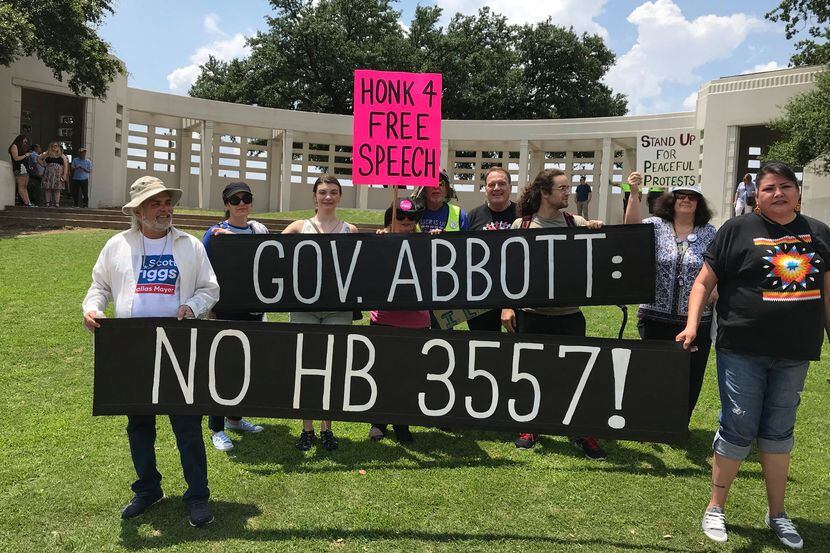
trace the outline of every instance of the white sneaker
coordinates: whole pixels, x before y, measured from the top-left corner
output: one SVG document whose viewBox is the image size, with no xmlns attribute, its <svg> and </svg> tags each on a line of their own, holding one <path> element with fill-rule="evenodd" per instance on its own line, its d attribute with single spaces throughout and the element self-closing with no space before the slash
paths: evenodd
<svg viewBox="0 0 830 553">
<path fill-rule="evenodd" d="M 722 543 L 728 540 L 725 522 L 725 515 L 722 508 L 715 506 L 708 509 L 704 514 L 701 525 L 703 531 L 706 536 L 714 541 Z"/>
<path fill-rule="evenodd" d="M 803 541 L 793 523 L 788 517 L 786 512 L 781 511 L 776 517 L 770 517 L 769 512 L 765 516 L 765 524 L 774 531 L 782 544 L 792 549 L 803 549 Z"/>
<path fill-rule="evenodd" d="M 234 445 L 230 438 L 222 431 L 213 434 L 211 439 L 214 446 L 216 450 L 223 451 L 227 451 L 233 449 Z"/>
<path fill-rule="evenodd" d="M 263 431 L 263 427 L 259 425 L 255 425 L 243 418 L 238 421 L 233 421 L 226 418 L 225 421 L 225 428 L 231 430 L 240 432 L 257 433 Z"/>
</svg>

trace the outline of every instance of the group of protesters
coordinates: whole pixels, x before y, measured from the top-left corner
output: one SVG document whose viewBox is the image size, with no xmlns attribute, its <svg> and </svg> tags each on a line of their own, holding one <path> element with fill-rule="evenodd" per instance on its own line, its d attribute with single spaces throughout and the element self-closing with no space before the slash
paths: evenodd
<svg viewBox="0 0 830 553">
<path fill-rule="evenodd" d="M 688 417 L 692 414 L 699 396 L 712 342 L 710 335 L 716 313 L 717 382 L 722 408 L 714 440 L 711 495 L 700 525 L 705 535 L 718 543 L 728 540 L 724 509 L 729 490 L 753 441 L 757 442 L 769 501 L 765 522 L 786 547 L 801 548 L 804 542 L 783 507 L 796 413 L 810 360 L 818 360 L 825 331 L 830 336 L 830 278 L 825 266 L 830 257 L 830 227 L 800 213 L 800 185 L 793 171 L 783 163 L 764 164 L 757 175 L 754 210 L 728 221 L 718 231 L 709 223 L 712 214 L 698 185 L 673 188 L 654 199 L 653 216 L 642 220 L 639 194 L 642 178 L 636 171 L 627 178 L 630 192 L 624 215 L 625 224 L 653 224 L 657 275 L 654 301 L 638 309 L 638 328 L 641 338 L 681 342 L 691 353 Z M 224 188 L 225 220 L 209 228 L 202 242 L 172 226 L 173 208 L 182 194 L 153 177 L 142 177 L 132 184 L 124 213 L 132 216 L 132 228 L 107 241 L 94 267 L 92 284 L 83 303 L 84 323 L 92 331 L 110 301 L 115 303 L 115 317 L 212 317 L 235 320 L 265 320 L 262 313 L 237 314 L 210 311 L 219 298 L 219 286 L 210 263 L 210 240 L 214 235 L 265 233 L 267 228 L 249 218 L 254 198 L 249 185 L 238 181 Z M 442 172 L 439 186 L 423 188 L 385 210 L 383 233 L 479 231 L 565 227 L 601 228 L 603 222 L 567 212 L 572 185 L 564 171 L 546 168 L 511 201 L 511 174 L 498 166 L 485 173 L 485 203 L 467 213 L 451 202 L 454 192 L 448 175 Z M 586 336 L 586 321 L 579 307 L 516 307 L 482 313 L 467 322 L 471 330 Z M 190 525 L 201 526 L 214 520 L 208 504 L 207 465 L 200 416 L 170 416 L 188 489 L 183 498 L 189 509 Z M 135 495 L 122 512 L 124 519 L 136 516 L 163 497 L 154 454 L 155 417 L 129 415 L 127 430 L 137 477 L 132 489 Z M 336 177 L 323 174 L 313 186 L 314 216 L 288 225 L 286 233 L 354 233 L 357 229 L 337 216 L 342 189 Z M 413 328 L 438 328 L 429 311 L 375 311 L 371 313 L 371 324 Z M 213 444 L 222 451 L 234 447 L 225 430 L 259 433 L 264 428 L 240 417 L 209 417 Z M 350 312 L 290 313 L 291 323 L 347 325 L 359 316 Z M 399 442 L 412 441 L 410 429 L 391 420 L 371 423 L 369 439 L 384 440 L 390 423 Z M 607 455 L 594 437 L 572 437 L 573 443 L 591 459 L 601 460 Z M 313 421 L 305 420 L 296 447 L 308 451 L 317 440 Z M 339 448 L 330 421 L 321 421 L 319 440 L 326 451 Z M 169 269 L 161 286 L 147 286 L 146 269 L 162 264 Z M 521 433 L 515 441 L 516 448 L 532 449 L 539 437 L 532 433 Z"/>
<path fill-rule="evenodd" d="M 19 134 L 8 148 L 15 180 L 15 193 L 24 207 L 60 207 L 63 191 L 67 192 L 73 200 L 75 207 L 89 207 L 89 179 L 93 169 L 92 163 L 87 157 L 87 148 L 79 148 L 70 162 L 59 141 L 50 142 L 46 151 L 37 143 L 30 144 L 29 138 L 23 134 Z"/>
</svg>

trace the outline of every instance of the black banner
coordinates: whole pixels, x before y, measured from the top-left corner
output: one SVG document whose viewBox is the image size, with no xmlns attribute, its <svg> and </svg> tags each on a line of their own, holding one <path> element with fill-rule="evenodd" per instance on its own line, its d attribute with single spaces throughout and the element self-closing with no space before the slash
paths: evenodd
<svg viewBox="0 0 830 553">
<path fill-rule="evenodd" d="M 219 235 L 211 238 L 212 262 L 220 284 L 221 297 L 216 309 L 229 312 L 336 310 L 484 308 L 631 304 L 653 301 L 655 274 L 653 226 L 649 225 L 623 225 L 591 230 L 584 227 L 491 232 L 447 233 L 436 236 L 421 234 L 345 234 Z"/>
<path fill-rule="evenodd" d="M 379 422 L 620 438 L 656 442 L 678 442 L 686 437 L 689 355 L 675 343 L 521 334 L 410 330 L 387 327 L 296 325 L 273 323 L 158 319 L 105 319 L 95 338 L 94 414 L 200 414 Z"/>
</svg>

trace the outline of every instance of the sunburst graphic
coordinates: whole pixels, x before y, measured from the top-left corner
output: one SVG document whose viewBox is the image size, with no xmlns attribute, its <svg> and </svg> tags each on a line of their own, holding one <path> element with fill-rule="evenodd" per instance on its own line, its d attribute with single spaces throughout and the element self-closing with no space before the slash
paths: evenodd
<svg viewBox="0 0 830 553">
<path fill-rule="evenodd" d="M 799 253 L 795 245 L 789 251 L 776 245 L 773 251 L 768 250 L 772 255 L 763 257 L 770 265 L 764 267 L 771 269 L 766 277 L 780 279 L 780 285 L 782 290 L 793 284 L 806 288 L 808 284 L 808 276 L 810 281 L 815 280 L 808 275 L 820 272 L 813 264 L 814 252 L 807 252 Z M 778 284 L 777 280 L 774 285 Z"/>
</svg>

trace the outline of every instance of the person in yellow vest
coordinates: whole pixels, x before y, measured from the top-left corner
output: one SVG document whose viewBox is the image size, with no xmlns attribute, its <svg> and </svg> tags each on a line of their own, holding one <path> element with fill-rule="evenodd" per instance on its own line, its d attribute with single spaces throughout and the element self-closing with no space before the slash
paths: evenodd
<svg viewBox="0 0 830 553">
<path fill-rule="evenodd" d="M 458 206 L 449 203 L 452 198 L 456 197 L 455 192 L 451 185 L 448 173 L 442 169 L 439 176 L 439 187 L 422 187 L 413 194 L 413 199 L 422 203 L 424 210 L 419 225 L 419 231 L 424 232 L 439 230 L 444 232 L 469 230 L 467 213 Z"/>
</svg>

